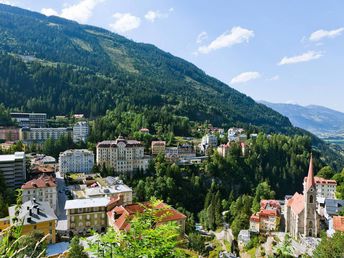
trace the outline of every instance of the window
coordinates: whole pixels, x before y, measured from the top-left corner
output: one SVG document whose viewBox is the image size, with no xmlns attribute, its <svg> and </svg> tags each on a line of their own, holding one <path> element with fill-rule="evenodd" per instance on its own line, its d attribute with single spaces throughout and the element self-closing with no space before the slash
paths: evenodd
<svg viewBox="0 0 344 258">
<path fill-rule="evenodd" d="M 310 195 L 309 202 L 309 203 L 313 203 L 313 195 Z"/>
</svg>

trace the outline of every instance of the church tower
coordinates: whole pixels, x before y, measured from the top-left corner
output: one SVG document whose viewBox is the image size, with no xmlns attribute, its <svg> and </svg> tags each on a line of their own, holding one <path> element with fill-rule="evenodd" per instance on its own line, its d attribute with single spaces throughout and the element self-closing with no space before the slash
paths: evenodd
<svg viewBox="0 0 344 258">
<path fill-rule="evenodd" d="M 305 183 L 304 184 L 304 199 L 305 203 L 304 216 L 304 236 L 311 237 L 317 237 L 319 234 L 320 229 L 319 226 L 319 215 L 317 214 L 316 199 L 316 187 L 314 178 L 313 165 L 313 160 L 312 155 L 311 155 L 308 173 L 307 179 Z"/>
</svg>

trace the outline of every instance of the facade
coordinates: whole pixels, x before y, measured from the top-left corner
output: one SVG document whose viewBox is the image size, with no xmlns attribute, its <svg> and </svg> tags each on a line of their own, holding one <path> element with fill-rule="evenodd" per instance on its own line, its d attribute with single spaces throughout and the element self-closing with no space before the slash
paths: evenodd
<svg viewBox="0 0 344 258">
<path fill-rule="evenodd" d="M 26 181 L 26 168 L 25 153 L 23 152 L 15 152 L 14 154 L 8 155 L 0 155 L 0 172 L 4 178 L 5 180 L 6 185 L 10 188 L 14 189 L 16 188 L 20 188 L 22 184 Z"/>
<path fill-rule="evenodd" d="M 137 213 L 143 213 L 145 209 L 144 206 L 150 207 L 152 205 L 148 202 L 143 204 L 135 204 L 115 206 L 115 207 L 107 212 L 108 221 L 108 225 L 112 227 L 117 231 L 126 230 L 130 230 L 130 225 L 129 221 L 131 217 Z M 161 203 L 154 209 L 161 210 L 161 212 L 157 212 L 156 216 L 161 217 L 159 224 L 161 224 L 172 221 L 175 221 L 180 227 L 181 234 L 184 234 L 185 230 L 185 222 L 187 217 L 183 214 L 176 210 L 168 206 L 164 203 Z"/>
<path fill-rule="evenodd" d="M 35 127 L 39 128 L 41 127 L 45 127 L 46 125 L 47 114 L 45 113 L 12 113 L 10 114 L 12 119 L 15 119 L 20 127 L 31 127 L 35 128 Z"/>
<path fill-rule="evenodd" d="M 326 219 L 328 220 L 332 217 L 339 214 L 339 213 L 343 208 L 344 210 L 344 200 L 330 199 L 325 199 L 324 204 L 323 214 Z"/>
<path fill-rule="evenodd" d="M 166 142 L 164 141 L 152 141 L 151 144 L 151 149 L 152 155 L 158 155 L 160 153 L 165 153 L 166 147 Z"/>
<path fill-rule="evenodd" d="M 19 139 L 19 128 L 0 128 L 0 140 L 9 141 L 18 141 Z"/>
<path fill-rule="evenodd" d="M 71 149 L 73 150 L 68 150 L 59 154 L 59 169 L 62 174 L 68 173 L 71 172 L 83 173 L 87 174 L 91 172 L 94 165 L 94 154 L 93 152 L 86 149 Z"/>
<path fill-rule="evenodd" d="M 230 147 L 230 143 L 226 143 L 228 144 L 221 144 L 221 145 L 217 147 L 217 152 L 218 152 L 220 156 L 225 157 L 228 155 L 231 145 Z"/>
<path fill-rule="evenodd" d="M 61 137 L 61 136 L 66 135 L 72 136 L 72 128 L 62 128 L 64 127 L 56 128 L 30 128 L 26 127 L 20 129 L 19 137 L 21 141 L 26 144 L 39 143 L 37 144 L 42 143 L 47 140 L 49 139 L 56 140 Z"/>
<path fill-rule="evenodd" d="M 244 129 L 242 128 L 238 128 L 232 127 L 234 128 L 229 128 L 227 132 L 228 140 L 228 141 L 232 142 L 230 141 L 239 141 L 239 135 L 241 135 L 244 131 Z"/>
<path fill-rule="evenodd" d="M 55 231 L 57 220 L 54 210 L 50 207 L 49 203 L 38 201 L 34 199 L 23 203 L 19 210 L 19 214 L 20 215 L 16 216 L 16 206 L 9 207 L 9 213 L 10 221 L 11 225 L 22 225 L 22 235 L 26 235 L 36 230 L 44 233 L 44 235 L 50 234 L 50 237 L 48 239 L 50 243 L 56 243 L 56 231 Z"/>
<path fill-rule="evenodd" d="M 179 144 L 177 148 L 178 148 L 178 158 L 187 158 L 196 157 L 196 153 L 193 145 L 188 143 L 182 143 L 184 144 Z"/>
<path fill-rule="evenodd" d="M 148 167 L 149 158 L 144 155 L 144 147 L 141 142 L 134 140 L 126 140 L 122 137 L 120 137 L 114 141 L 104 141 L 97 144 L 97 165 L 104 165 L 108 167 L 113 168 L 115 172 L 123 173 L 136 171 L 137 170 L 146 170 Z"/>
<path fill-rule="evenodd" d="M 335 180 L 321 178 L 319 177 L 314 177 L 315 182 L 316 186 L 316 194 L 317 198 L 322 198 L 335 199 L 336 188 L 337 184 Z M 307 181 L 307 177 L 305 177 L 304 181 L 304 185 Z"/>
<path fill-rule="evenodd" d="M 57 206 L 57 192 L 56 183 L 54 178 L 50 176 L 43 175 L 36 179 L 33 179 L 27 182 L 21 186 L 22 192 L 23 203 L 34 199 L 40 202 L 44 202 L 49 203 L 50 207 L 54 209 L 56 212 Z"/>
<path fill-rule="evenodd" d="M 290 198 L 286 200 L 285 210 L 284 214 L 285 218 L 285 230 L 291 234 L 295 238 L 299 238 L 300 236 L 307 237 L 318 237 L 320 233 L 320 216 L 317 211 L 316 192 L 316 186 L 314 178 L 312 157 L 311 156 L 308 174 L 306 183 L 304 185 L 304 189 L 303 194 L 296 193 Z"/>
<path fill-rule="evenodd" d="M 279 227 L 280 221 L 281 207 L 279 202 L 275 200 L 262 200 L 260 204 L 261 206 L 260 211 L 250 217 L 250 231 L 255 232 L 264 232 L 277 231 Z"/>
<path fill-rule="evenodd" d="M 93 230 L 99 232 L 105 232 L 107 225 L 107 221 L 106 214 L 107 206 L 110 202 L 109 198 L 103 197 L 104 198 L 81 199 L 67 200 L 65 204 L 65 208 L 67 215 L 67 230 L 71 233 L 75 235 L 88 235 L 90 230 Z"/>
<path fill-rule="evenodd" d="M 217 147 L 218 143 L 218 140 L 216 136 L 212 134 L 206 134 L 206 135 L 202 137 L 201 146 L 201 150 L 204 151 L 205 151 L 210 148 L 214 148 Z"/>
<path fill-rule="evenodd" d="M 87 122 L 85 121 L 81 121 L 83 122 L 77 122 L 73 127 L 73 142 L 77 143 L 78 142 L 86 142 L 87 139 L 89 134 L 89 126 Z"/>
</svg>

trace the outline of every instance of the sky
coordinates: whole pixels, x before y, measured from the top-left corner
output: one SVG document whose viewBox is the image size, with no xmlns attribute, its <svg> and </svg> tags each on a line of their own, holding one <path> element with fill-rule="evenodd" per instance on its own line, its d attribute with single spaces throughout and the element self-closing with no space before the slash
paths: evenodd
<svg viewBox="0 0 344 258">
<path fill-rule="evenodd" d="M 305 105 L 313 104 L 326 106 L 344 112 L 344 0 L 261 0 L 215 0 L 211 1 L 201 0 L 174 1 L 170 0 L 30 0 L 0 0 L 0 3 L 6 3 L 50 15 L 56 15 L 85 24 L 89 24 L 105 28 L 139 42 L 151 43 L 164 50 L 191 62 L 212 76 L 256 100 Z"/>
</svg>

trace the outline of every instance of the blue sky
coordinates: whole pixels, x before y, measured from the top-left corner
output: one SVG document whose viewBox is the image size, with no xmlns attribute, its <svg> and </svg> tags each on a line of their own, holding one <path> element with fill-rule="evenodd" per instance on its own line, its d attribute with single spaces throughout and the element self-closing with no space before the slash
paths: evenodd
<svg viewBox="0 0 344 258">
<path fill-rule="evenodd" d="M 51 15 L 58 15 L 81 22 L 106 28 L 139 42 L 151 43 L 166 51 L 192 62 L 209 74 L 257 100 L 265 100 L 273 102 L 290 102 L 304 105 L 315 104 L 327 106 L 344 112 L 344 1 L 338 0 L 317 1 L 311 0 L 285 0 L 241 1 L 221 0 L 215 1 L 197 0 L 177 1 L 165 0 L 55 0 L 0 0 L 3 2 Z"/>
</svg>

